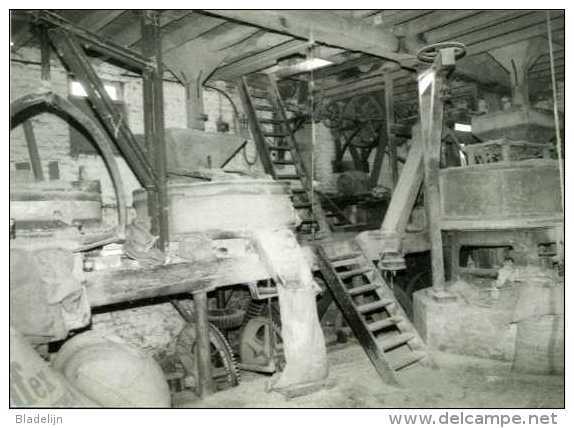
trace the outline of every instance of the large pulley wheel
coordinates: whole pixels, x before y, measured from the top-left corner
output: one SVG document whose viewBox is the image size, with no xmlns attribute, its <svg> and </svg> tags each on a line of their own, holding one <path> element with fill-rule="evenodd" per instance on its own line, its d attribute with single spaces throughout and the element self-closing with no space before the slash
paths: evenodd
<svg viewBox="0 0 574 428">
<path fill-rule="evenodd" d="M 238 385 L 240 381 L 239 371 L 231 347 L 223 335 L 213 324 L 209 324 L 209 334 L 213 384 L 217 391 L 230 388 Z M 187 324 L 179 335 L 176 344 L 176 357 L 181 364 L 184 372 L 184 386 L 196 391 L 199 377 L 197 351 L 197 345 L 195 325 Z"/>
<path fill-rule="evenodd" d="M 423 62 L 431 63 L 435 60 L 439 53 L 441 49 L 455 48 L 455 59 L 460 59 L 466 55 L 466 47 L 464 44 L 457 42 L 442 42 L 440 43 L 432 44 L 424 47 L 419 50 L 416 55 L 419 60 Z"/>
<path fill-rule="evenodd" d="M 384 120 L 384 112 L 377 100 L 371 95 L 360 95 L 351 98 L 344 108 L 342 114 L 342 120 L 346 120 L 354 124 L 353 128 L 350 133 L 356 136 L 350 140 L 350 145 L 360 148 L 371 148 L 377 145 L 380 126 Z"/>
<path fill-rule="evenodd" d="M 249 320 L 242 330 L 240 340 L 240 356 L 241 360 L 240 367 L 245 370 L 267 373 L 272 373 L 282 370 L 285 364 L 283 345 L 280 326 L 275 321 L 265 317 L 256 317 Z"/>
</svg>

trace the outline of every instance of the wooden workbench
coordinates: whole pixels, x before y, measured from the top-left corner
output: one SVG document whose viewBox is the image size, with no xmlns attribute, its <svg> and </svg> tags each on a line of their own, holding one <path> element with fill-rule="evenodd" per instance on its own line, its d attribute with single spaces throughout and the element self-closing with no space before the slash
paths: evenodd
<svg viewBox="0 0 574 428">
<path fill-rule="evenodd" d="M 155 297 L 189 293 L 193 296 L 195 311 L 195 322 L 198 347 L 198 391 L 201 398 L 213 391 L 211 372 L 210 349 L 207 307 L 207 293 L 220 287 L 270 278 L 267 271 L 257 256 L 252 255 L 239 258 L 230 258 L 201 263 L 181 263 L 169 264 L 151 268 L 127 268 L 95 272 L 86 274 L 85 285 L 91 307 L 99 307 L 116 303 L 129 302 Z"/>
</svg>

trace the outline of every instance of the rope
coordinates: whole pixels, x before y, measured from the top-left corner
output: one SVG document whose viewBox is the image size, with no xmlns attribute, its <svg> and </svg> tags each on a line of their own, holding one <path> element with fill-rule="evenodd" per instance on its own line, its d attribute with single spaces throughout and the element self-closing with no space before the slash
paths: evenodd
<svg viewBox="0 0 574 428">
<path fill-rule="evenodd" d="M 314 69 L 311 69 L 310 74 L 310 78 L 308 82 L 308 91 L 310 98 L 311 122 L 311 150 L 310 181 L 310 185 L 311 193 L 310 191 L 311 214 L 313 219 L 317 219 L 315 211 L 315 199 L 314 184 L 315 155 L 316 133 L 314 114 Z M 313 54 L 314 40 L 313 31 L 311 28 L 309 39 L 309 44 L 308 59 L 313 60 Z M 312 239 L 315 239 L 315 234 L 318 227 L 312 227 Z"/>
<path fill-rule="evenodd" d="M 554 124 L 555 124 L 556 140 L 558 159 L 560 177 L 561 195 L 562 208 L 564 214 L 564 167 L 562 159 L 562 146 L 559 123 L 557 96 L 557 91 L 555 71 L 555 64 L 553 48 L 550 16 L 550 12 L 546 10 L 546 19 L 547 29 L 550 60 L 552 84 L 553 96 Z"/>
</svg>

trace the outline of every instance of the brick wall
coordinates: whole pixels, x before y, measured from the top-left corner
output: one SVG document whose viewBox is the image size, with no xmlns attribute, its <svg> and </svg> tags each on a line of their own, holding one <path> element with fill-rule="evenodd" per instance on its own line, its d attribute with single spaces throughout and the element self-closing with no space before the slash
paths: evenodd
<svg viewBox="0 0 574 428">
<path fill-rule="evenodd" d="M 88 179 L 97 179 L 101 181 L 104 206 L 107 206 L 105 218 L 112 222 L 115 217 L 115 196 L 112 184 L 102 159 L 97 155 L 85 155 L 71 156 L 69 126 L 65 121 L 52 114 L 45 113 L 35 116 L 32 120 L 44 172 L 47 177 L 48 162 L 55 161 L 59 162 L 60 178 L 68 181 L 77 180 L 79 167 L 84 167 Z M 143 96 L 142 79 L 122 69 L 106 63 L 95 64 L 96 70 L 101 79 L 121 83 L 129 126 L 134 134 L 144 133 L 143 112 Z M 10 101 L 40 90 L 40 54 L 37 48 L 22 48 L 12 56 L 10 75 Z M 185 89 L 179 82 L 165 80 L 164 85 L 165 128 L 174 127 L 186 128 Z M 225 97 L 214 90 L 206 89 L 204 93 L 204 106 L 209 119 L 206 123 L 206 132 L 216 132 L 216 122 L 220 118 L 230 124 L 230 133 L 239 132 L 239 125 L 235 119 L 231 105 Z M 30 162 L 22 126 L 18 126 L 10 134 L 10 172 L 14 171 L 16 162 Z M 66 98 L 69 94 L 69 80 L 68 75 L 58 58 L 53 58 L 50 85 L 54 92 Z M 142 187 L 122 157 L 117 158 L 130 206 L 132 190 Z M 228 166 L 234 169 L 250 169 L 257 168 L 246 164 L 242 156 L 238 155 Z M 226 87 L 222 84 L 216 85 L 231 94 L 240 112 L 241 108 L 238 97 L 233 88 Z M 248 152 L 253 154 L 253 147 L 248 147 Z"/>
</svg>

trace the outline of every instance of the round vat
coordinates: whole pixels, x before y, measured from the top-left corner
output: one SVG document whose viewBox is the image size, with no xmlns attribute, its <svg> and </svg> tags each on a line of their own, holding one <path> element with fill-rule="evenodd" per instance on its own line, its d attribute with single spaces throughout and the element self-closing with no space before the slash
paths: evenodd
<svg viewBox="0 0 574 428">
<path fill-rule="evenodd" d="M 276 228 L 294 227 L 297 223 L 297 216 L 291 202 L 288 188 L 283 184 L 272 180 L 260 179 L 240 179 L 231 181 L 168 182 L 168 209 L 170 237 L 173 239 L 185 234 L 201 232 L 247 231 L 265 228 L 271 229 Z M 133 192 L 134 207 L 139 218 L 145 218 L 147 214 L 147 194 L 145 190 L 139 189 Z"/>
<path fill-rule="evenodd" d="M 100 185 L 99 181 L 66 182 L 62 181 L 46 181 L 48 182 L 18 183 L 10 186 L 10 217 L 15 220 L 19 227 L 34 226 L 61 221 L 67 224 L 78 223 L 89 223 L 102 222 L 102 202 Z"/>
</svg>

